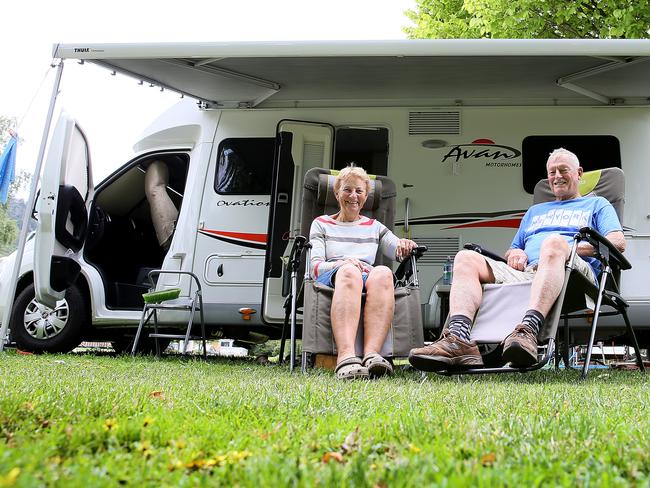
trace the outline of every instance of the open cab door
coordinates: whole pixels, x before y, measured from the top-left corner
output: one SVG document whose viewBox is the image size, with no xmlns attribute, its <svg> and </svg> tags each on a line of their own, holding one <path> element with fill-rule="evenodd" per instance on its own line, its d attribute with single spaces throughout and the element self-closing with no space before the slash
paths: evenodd
<svg viewBox="0 0 650 488">
<path fill-rule="evenodd" d="M 36 300 L 49 307 L 55 308 L 57 301 L 64 298 L 66 289 L 75 281 L 80 271 L 79 259 L 86 236 L 88 220 L 86 203 L 92 198 L 94 191 L 92 180 L 89 148 L 86 137 L 75 121 L 66 114 L 62 113 L 53 132 L 46 161 L 42 175 L 40 192 L 36 204 L 38 219 L 35 239 L 34 266 L 34 276 Z"/>
<path fill-rule="evenodd" d="M 265 323 L 281 324 L 284 320 L 285 314 L 284 305 L 288 291 L 289 277 L 285 266 L 295 237 L 301 230 L 302 192 L 304 176 L 309 169 L 316 167 L 330 168 L 332 164 L 335 129 L 332 125 L 325 123 L 284 120 L 277 125 L 275 152 L 270 202 L 267 250 L 264 274 L 263 309 L 263 319 Z"/>
</svg>

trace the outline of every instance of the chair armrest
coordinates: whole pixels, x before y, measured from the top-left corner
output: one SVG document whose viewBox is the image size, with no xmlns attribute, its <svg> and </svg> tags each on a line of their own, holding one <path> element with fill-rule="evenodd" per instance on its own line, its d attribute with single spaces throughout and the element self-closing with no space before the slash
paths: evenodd
<svg viewBox="0 0 650 488">
<path fill-rule="evenodd" d="M 412 259 L 407 258 L 402 261 L 399 266 L 395 272 L 396 278 L 401 281 L 408 280 L 413 273 L 412 264 Z M 411 250 L 410 256 L 414 257 L 416 261 L 429 249 L 425 246 L 418 246 Z"/>
<path fill-rule="evenodd" d="M 614 245 L 605 237 L 595 230 L 589 227 L 585 227 L 580 229 L 575 238 L 579 240 L 585 240 L 595 248 L 596 252 L 595 258 L 602 262 L 606 260 L 613 260 L 616 265 L 622 270 L 626 270 L 631 269 L 632 265 Z"/>
<path fill-rule="evenodd" d="M 507 260 L 503 257 L 489 250 L 484 248 L 477 244 L 471 243 L 467 243 L 464 245 L 464 249 L 472 250 L 478 253 L 497 261 L 507 263 Z"/>
</svg>

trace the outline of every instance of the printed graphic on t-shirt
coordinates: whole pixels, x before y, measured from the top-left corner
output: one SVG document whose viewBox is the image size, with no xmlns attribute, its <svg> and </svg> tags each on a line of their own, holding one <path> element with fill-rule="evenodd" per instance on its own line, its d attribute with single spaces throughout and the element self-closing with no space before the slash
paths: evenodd
<svg viewBox="0 0 650 488">
<path fill-rule="evenodd" d="M 547 227 L 551 226 L 557 228 L 557 227 L 578 228 L 584 227 L 589 225 L 591 215 L 590 211 L 562 209 L 551 209 L 545 213 L 534 217 L 526 230 L 527 234 L 533 232 L 542 227 Z"/>
</svg>

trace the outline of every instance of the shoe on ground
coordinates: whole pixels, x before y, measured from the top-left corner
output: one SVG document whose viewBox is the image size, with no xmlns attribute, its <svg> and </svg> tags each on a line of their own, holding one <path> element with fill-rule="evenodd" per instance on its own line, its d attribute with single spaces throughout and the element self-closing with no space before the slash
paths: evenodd
<svg viewBox="0 0 650 488">
<path fill-rule="evenodd" d="M 538 345 L 536 336 L 527 325 L 519 324 L 512 333 L 505 338 L 502 357 L 505 363 L 509 363 L 514 367 L 528 367 L 538 362 Z"/>
<path fill-rule="evenodd" d="M 362 365 L 362 359 L 354 356 L 343 360 L 336 365 L 335 374 L 337 379 L 346 380 L 369 379 L 369 369 Z"/>
<path fill-rule="evenodd" d="M 388 360 L 377 353 L 369 353 L 362 359 L 362 365 L 368 369 L 370 379 L 373 379 L 393 374 L 393 366 Z"/>
<path fill-rule="evenodd" d="M 478 347 L 474 342 L 467 342 L 460 338 L 444 330 L 442 337 L 437 341 L 421 348 L 416 348 L 411 350 L 409 356 L 409 361 L 411 365 L 420 370 L 425 371 L 440 371 L 452 369 L 468 369 L 474 367 L 483 367 L 483 362 Z"/>
</svg>

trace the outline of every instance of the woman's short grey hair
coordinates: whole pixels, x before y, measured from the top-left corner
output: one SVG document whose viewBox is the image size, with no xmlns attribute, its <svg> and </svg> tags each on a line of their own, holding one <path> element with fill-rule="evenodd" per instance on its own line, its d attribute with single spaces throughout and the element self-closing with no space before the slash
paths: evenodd
<svg viewBox="0 0 650 488">
<path fill-rule="evenodd" d="M 369 176 L 363 168 L 359 166 L 348 166 L 341 170 L 337 176 L 334 183 L 334 192 L 338 193 L 339 190 L 344 181 L 352 177 L 357 177 L 365 181 L 366 187 L 366 193 L 369 194 L 371 184 Z"/>
<path fill-rule="evenodd" d="M 568 163 L 575 168 L 580 167 L 580 163 L 578 157 L 572 152 L 566 149 L 562 148 L 558 148 L 551 152 L 547 161 L 547 165 L 554 162 L 558 159 L 562 159 L 564 161 Z"/>
</svg>

